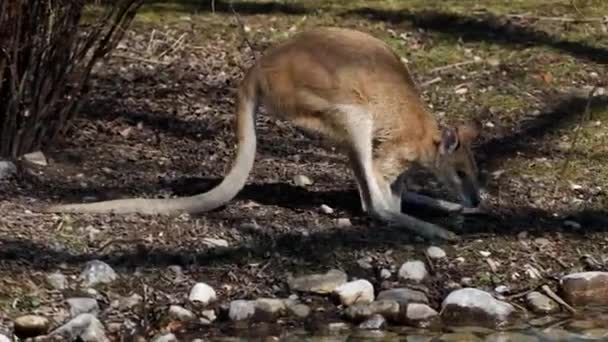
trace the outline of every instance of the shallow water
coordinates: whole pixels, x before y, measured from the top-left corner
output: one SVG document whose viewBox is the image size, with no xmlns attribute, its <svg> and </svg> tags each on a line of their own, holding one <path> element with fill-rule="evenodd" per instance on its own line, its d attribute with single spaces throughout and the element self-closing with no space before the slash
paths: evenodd
<svg viewBox="0 0 608 342">
<path fill-rule="evenodd" d="M 608 341 L 608 308 L 591 308 L 580 312 L 574 317 L 567 314 L 540 317 L 534 316 L 523 318 L 500 330 L 496 330 L 480 327 L 439 327 L 432 330 L 407 327 L 389 327 L 384 330 L 361 330 L 345 323 L 337 322 L 330 327 L 330 322 L 323 322 L 324 329 L 317 323 L 313 329 L 290 329 L 272 324 L 256 324 L 243 329 L 230 330 L 229 336 L 221 337 L 215 337 L 213 341 L 287 341 L 291 342 L 304 341 L 403 341 L 411 342 L 450 341 L 525 342 L 568 341 Z M 187 341 L 197 338 L 196 334 L 191 334 L 179 340 Z"/>
</svg>

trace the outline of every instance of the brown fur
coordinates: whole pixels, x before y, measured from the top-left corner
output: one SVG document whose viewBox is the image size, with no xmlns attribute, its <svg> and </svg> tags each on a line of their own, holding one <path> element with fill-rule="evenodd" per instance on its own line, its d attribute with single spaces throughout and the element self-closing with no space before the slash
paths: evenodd
<svg viewBox="0 0 608 342">
<path fill-rule="evenodd" d="M 237 106 L 237 136 L 239 147 L 235 164 L 223 183 L 210 192 L 190 197 L 174 199 L 132 199 L 52 207 L 49 211 L 170 213 L 207 211 L 225 204 L 243 187 L 252 166 L 256 139 L 254 125 L 255 109 L 258 103 L 263 104 L 271 114 L 291 122 L 304 130 L 318 134 L 348 155 L 358 184 L 364 209 L 385 221 L 397 221 L 404 226 L 421 223 L 398 212 L 400 205 L 400 176 L 413 163 L 418 163 L 432 170 L 453 189 L 461 184 L 455 175 L 465 173 L 476 191 L 476 168 L 469 146 L 476 136 L 477 127 L 465 126 L 442 132 L 433 116 L 425 109 L 410 73 L 397 55 L 382 41 L 362 32 L 337 28 L 320 28 L 300 33 L 269 50 L 247 73 L 239 88 Z M 372 142 L 374 146 L 372 160 Z"/>
</svg>

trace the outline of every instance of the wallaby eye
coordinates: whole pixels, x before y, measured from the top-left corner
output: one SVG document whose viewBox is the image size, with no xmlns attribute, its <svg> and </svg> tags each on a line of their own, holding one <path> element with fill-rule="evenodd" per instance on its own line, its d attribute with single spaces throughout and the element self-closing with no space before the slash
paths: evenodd
<svg viewBox="0 0 608 342">
<path fill-rule="evenodd" d="M 461 179 L 465 179 L 466 177 L 466 173 L 464 171 L 460 170 L 457 171 L 457 176 Z"/>
</svg>

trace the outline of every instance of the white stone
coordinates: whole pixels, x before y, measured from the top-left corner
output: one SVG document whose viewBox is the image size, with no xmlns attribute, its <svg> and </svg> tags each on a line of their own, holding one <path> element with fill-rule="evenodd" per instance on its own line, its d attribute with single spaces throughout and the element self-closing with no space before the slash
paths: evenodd
<svg viewBox="0 0 608 342">
<path fill-rule="evenodd" d="M 66 300 L 70 308 L 70 313 L 71 317 L 75 317 L 81 314 L 88 313 L 97 316 L 99 312 L 99 306 L 97 300 L 92 298 L 84 297 L 73 297 L 75 298 L 70 298 Z"/>
<path fill-rule="evenodd" d="M 178 305 L 170 305 L 168 312 L 170 317 L 179 321 L 186 322 L 194 320 L 197 317 L 192 312 Z"/>
<path fill-rule="evenodd" d="M 508 319 L 511 314 L 515 311 L 514 307 L 510 304 L 496 299 L 486 292 L 475 288 L 463 288 L 451 292 L 444 300 L 442 304 L 442 316 L 450 320 L 453 324 L 464 323 L 462 324 L 481 323 L 500 324 Z M 470 322 L 471 318 L 480 319 L 479 315 L 470 315 L 474 312 L 483 312 L 487 317 L 480 317 L 484 322 Z"/>
<path fill-rule="evenodd" d="M 361 303 L 365 304 L 370 303 L 374 300 L 374 288 L 370 281 L 363 279 L 348 282 L 336 288 L 334 292 L 340 299 L 340 301 L 343 305 L 348 306 L 355 304 Z"/>
<path fill-rule="evenodd" d="M 167 333 L 155 337 L 152 341 L 153 342 L 177 342 L 178 340 L 176 336 L 172 333 Z"/>
<path fill-rule="evenodd" d="M 380 277 L 385 280 L 391 278 L 392 274 L 390 270 L 386 269 L 382 269 L 380 272 Z"/>
<path fill-rule="evenodd" d="M 230 303 L 229 312 L 228 314 L 230 319 L 233 321 L 240 321 L 249 319 L 255 315 L 256 307 L 254 301 L 246 300 L 235 300 Z"/>
<path fill-rule="evenodd" d="M 229 245 L 228 241 L 224 240 L 225 239 L 207 238 L 203 238 L 201 241 L 203 244 L 209 247 L 228 247 Z"/>
<path fill-rule="evenodd" d="M 10 162 L 11 161 L 0 160 L 0 180 L 8 178 L 16 174 L 17 170 L 17 169 L 14 163 Z"/>
<path fill-rule="evenodd" d="M 103 324 L 93 315 L 85 313 L 78 316 L 72 319 L 62 326 L 53 331 L 50 335 L 59 335 L 70 341 L 76 340 L 80 340 L 88 342 L 108 342 L 110 341 L 106 335 Z"/>
<path fill-rule="evenodd" d="M 320 207 L 321 212 L 325 214 L 333 214 L 334 212 L 333 208 L 329 207 L 328 205 L 322 204 Z"/>
<path fill-rule="evenodd" d="M 61 273 L 57 272 L 56 272 L 49 274 L 46 276 L 46 280 L 49 285 L 54 289 L 57 290 L 63 290 L 67 288 L 68 284 L 67 277 Z"/>
<path fill-rule="evenodd" d="M 190 292 L 189 297 L 190 302 L 198 302 L 203 305 L 207 305 L 212 302 L 214 302 L 217 298 L 215 290 L 210 286 L 205 283 L 199 282 L 194 285 Z"/>
<path fill-rule="evenodd" d="M 412 261 L 408 261 L 403 264 L 400 268 L 398 272 L 399 278 L 403 280 L 409 280 L 417 282 L 421 282 L 428 276 L 428 272 L 424 263 L 424 262 L 417 260 Z"/>
<path fill-rule="evenodd" d="M 107 264 L 101 261 L 97 260 L 93 260 L 86 263 L 84 268 L 79 277 L 83 280 L 83 285 L 86 287 L 90 287 L 94 286 L 98 284 L 107 284 L 112 282 L 117 279 L 117 275 L 113 269 Z"/>
<path fill-rule="evenodd" d="M 445 251 L 442 249 L 436 246 L 431 246 L 427 248 L 427 255 L 432 259 L 441 259 L 446 257 L 447 256 Z"/>
<path fill-rule="evenodd" d="M 11 342 L 11 339 L 8 337 L 2 334 L 0 334 L 0 342 Z"/>
<path fill-rule="evenodd" d="M 287 281 L 290 289 L 293 291 L 309 292 L 321 294 L 327 294 L 331 293 L 339 286 L 347 282 L 347 275 L 342 270 L 333 269 L 323 274 L 314 274 L 306 275 L 294 278 L 290 277 Z"/>
<path fill-rule="evenodd" d="M 305 187 L 313 184 L 313 181 L 308 177 L 304 175 L 297 175 L 295 176 L 294 176 L 293 180 L 296 186 Z"/>
<path fill-rule="evenodd" d="M 406 312 L 406 316 L 408 320 L 415 321 L 419 321 L 428 320 L 438 315 L 437 311 L 425 304 L 421 303 L 411 303 L 407 305 Z"/>
<path fill-rule="evenodd" d="M 23 155 L 23 159 L 33 164 L 39 165 L 42 166 L 47 166 L 48 164 L 47 160 L 45 156 L 42 152 L 38 151 L 34 152 L 33 152 Z"/>
</svg>

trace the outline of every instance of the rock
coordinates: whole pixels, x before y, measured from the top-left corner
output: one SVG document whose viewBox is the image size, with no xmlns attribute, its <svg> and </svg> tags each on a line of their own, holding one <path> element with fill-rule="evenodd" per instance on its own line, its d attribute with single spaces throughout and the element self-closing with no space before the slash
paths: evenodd
<svg viewBox="0 0 608 342">
<path fill-rule="evenodd" d="M 67 277 L 61 273 L 57 272 L 53 272 L 55 273 L 51 273 L 46 276 L 46 281 L 48 285 L 52 288 L 56 290 L 63 290 L 67 288 L 68 284 Z"/>
<path fill-rule="evenodd" d="M 209 238 L 203 238 L 201 241 L 203 244 L 209 247 L 229 247 L 229 242 L 223 239 Z"/>
<path fill-rule="evenodd" d="M 88 313 L 97 316 L 99 312 L 99 306 L 97 300 L 92 298 L 82 297 L 73 297 L 75 298 L 70 298 L 66 300 L 70 308 L 70 316 L 75 317 L 81 314 Z"/>
<path fill-rule="evenodd" d="M 442 304 L 442 319 L 448 322 L 452 325 L 469 325 L 495 327 L 504 325 L 515 311 L 514 307 L 510 304 L 502 301 L 497 300 L 488 293 L 484 291 L 472 288 L 463 288 L 451 292 L 445 299 Z"/>
<path fill-rule="evenodd" d="M 572 305 L 578 306 L 582 306 L 590 304 L 597 305 L 608 305 L 608 272 L 596 272 L 584 272 L 571 274 L 564 277 L 560 280 L 561 290 L 565 301 Z"/>
<path fill-rule="evenodd" d="M 369 303 L 373 302 L 374 298 L 374 287 L 369 281 L 362 279 L 358 280 L 352 281 L 341 285 L 334 290 L 334 292 L 339 298 L 342 305 L 348 306 L 359 303 Z"/>
<path fill-rule="evenodd" d="M 484 342 L 540 342 L 540 340 L 536 337 L 520 333 L 512 332 L 497 332 L 489 335 L 485 337 Z"/>
<path fill-rule="evenodd" d="M 11 342 L 11 339 L 5 335 L 1 334 L 0 335 L 0 342 Z"/>
<path fill-rule="evenodd" d="M 412 261 L 408 261 L 403 264 L 402 265 L 399 270 L 398 273 L 399 278 L 403 280 L 408 280 L 418 282 L 422 281 L 428 276 L 428 272 L 424 263 L 424 262 L 417 260 Z"/>
<path fill-rule="evenodd" d="M 294 291 L 308 292 L 320 294 L 328 294 L 334 291 L 339 286 L 347 282 L 347 275 L 343 272 L 337 269 L 333 269 L 324 274 L 317 274 L 307 275 L 295 278 L 290 277 L 287 281 L 290 289 Z"/>
<path fill-rule="evenodd" d="M 344 228 L 345 227 L 351 227 L 352 225 L 352 224 L 349 218 L 338 218 L 336 221 L 337 226 L 340 227 Z"/>
<path fill-rule="evenodd" d="M 473 279 L 470 277 L 462 277 L 460 281 L 460 285 L 467 287 L 471 287 L 473 284 Z"/>
<path fill-rule="evenodd" d="M 405 307 L 404 317 L 401 318 L 406 324 L 411 325 L 418 327 L 427 327 L 431 325 L 438 317 L 438 313 L 432 308 L 426 304 L 418 303 L 410 303 Z"/>
<path fill-rule="evenodd" d="M 254 301 L 246 300 L 235 300 L 230 303 L 228 317 L 233 321 L 239 321 L 246 320 L 251 318 L 255 315 L 256 307 Z"/>
<path fill-rule="evenodd" d="M 86 263 L 83 270 L 80 275 L 80 279 L 81 278 L 85 287 L 92 287 L 99 284 L 107 284 L 112 282 L 117 279 L 117 275 L 113 269 L 107 264 L 101 261 L 97 260 L 93 260 Z"/>
<path fill-rule="evenodd" d="M 40 151 L 35 151 L 37 152 L 26 153 L 28 154 L 23 155 L 23 159 L 30 163 L 42 166 L 47 166 L 48 164 L 47 160 L 44 154 Z"/>
<path fill-rule="evenodd" d="M 176 336 L 172 333 L 167 333 L 165 334 L 159 335 L 153 338 L 152 341 L 153 342 L 177 342 L 178 340 Z"/>
<path fill-rule="evenodd" d="M 328 205 L 322 204 L 320 207 L 320 211 L 325 214 L 329 215 L 334 213 L 334 212 L 333 208 L 329 207 Z"/>
<path fill-rule="evenodd" d="M 500 294 L 504 294 L 509 292 L 510 290 L 511 289 L 507 286 L 503 285 L 499 285 L 493 290 L 497 293 Z"/>
<path fill-rule="evenodd" d="M 392 275 L 391 271 L 387 269 L 382 269 L 380 272 L 380 278 L 386 280 L 386 279 L 390 279 Z"/>
<path fill-rule="evenodd" d="M 377 300 L 369 304 L 356 304 L 349 307 L 345 311 L 345 315 L 350 321 L 359 322 L 367 319 L 376 314 L 379 314 L 388 319 L 393 320 L 397 318 L 400 310 L 400 306 L 398 302 L 391 300 Z"/>
<path fill-rule="evenodd" d="M 602 340 L 606 341 L 608 338 L 608 329 L 604 328 L 593 328 L 591 329 L 585 330 L 582 334 L 582 336 L 588 339 L 597 340 Z"/>
<path fill-rule="evenodd" d="M 71 341 L 80 340 L 84 342 L 107 342 L 111 341 L 106 336 L 103 324 L 94 316 L 92 314 L 84 313 L 72 319 L 62 326 L 53 331 L 50 335 L 57 335 L 61 336 L 65 339 Z"/>
<path fill-rule="evenodd" d="M 291 305 L 287 307 L 290 314 L 300 318 L 305 318 L 309 316 L 311 312 L 311 311 L 310 307 L 304 304 L 294 304 L 296 305 Z"/>
<path fill-rule="evenodd" d="M 216 314 L 214 310 L 205 310 L 201 312 L 201 319 L 205 321 L 210 324 L 210 323 L 214 322 L 217 318 Z"/>
<path fill-rule="evenodd" d="M 386 320 L 382 315 L 378 314 L 373 314 L 373 315 L 360 324 L 359 324 L 358 328 L 366 330 L 378 330 L 384 328 L 386 325 Z"/>
<path fill-rule="evenodd" d="M 194 285 L 189 294 L 189 302 L 195 302 L 199 303 L 204 306 L 208 305 L 209 303 L 214 302 L 217 298 L 215 290 L 210 286 L 205 283 L 199 282 Z"/>
<path fill-rule="evenodd" d="M 394 289 L 384 290 L 379 293 L 376 299 L 379 300 L 393 300 L 400 304 L 400 305 L 405 306 L 410 303 L 421 303 L 428 304 L 428 299 L 425 293 L 407 288 L 396 288 Z"/>
<path fill-rule="evenodd" d="M 475 335 L 471 333 L 448 333 L 440 336 L 437 340 L 437 341 L 446 342 L 474 342 L 481 341 L 481 339 Z"/>
<path fill-rule="evenodd" d="M 548 314 L 555 313 L 560 311 L 560 307 L 555 301 L 550 298 L 539 292 L 534 291 L 527 294 L 526 297 L 526 301 L 530 309 L 534 312 L 538 314 Z"/>
<path fill-rule="evenodd" d="M 121 297 L 119 301 L 119 305 L 118 305 L 121 310 L 128 310 L 133 308 L 139 305 L 143 302 L 143 297 L 136 293 L 135 293 L 130 296 L 126 297 Z"/>
<path fill-rule="evenodd" d="M 0 180 L 9 178 L 16 174 L 17 170 L 15 164 L 9 161 L 4 160 L 0 160 Z"/>
<path fill-rule="evenodd" d="M 175 320 L 181 321 L 182 322 L 186 322 L 194 320 L 196 318 L 195 314 L 179 305 L 170 305 L 168 312 L 169 317 Z"/>
<path fill-rule="evenodd" d="M 293 179 L 295 185 L 300 187 L 304 187 L 309 186 L 313 184 L 313 181 L 308 177 L 304 175 L 296 175 Z"/>
<path fill-rule="evenodd" d="M 269 298 L 259 298 L 254 301 L 255 313 L 255 319 L 262 321 L 269 321 L 275 319 L 280 316 L 286 312 L 286 308 L 285 301 L 281 299 Z"/>
<path fill-rule="evenodd" d="M 445 251 L 442 249 L 438 247 L 434 246 L 430 246 L 426 251 L 427 255 L 432 259 L 439 259 L 446 258 L 447 255 Z"/>
<path fill-rule="evenodd" d="M 14 334 L 23 339 L 29 337 L 33 337 L 45 334 L 48 330 L 51 324 L 50 320 L 45 317 L 36 315 L 26 315 L 18 317 L 14 320 Z"/>
</svg>

